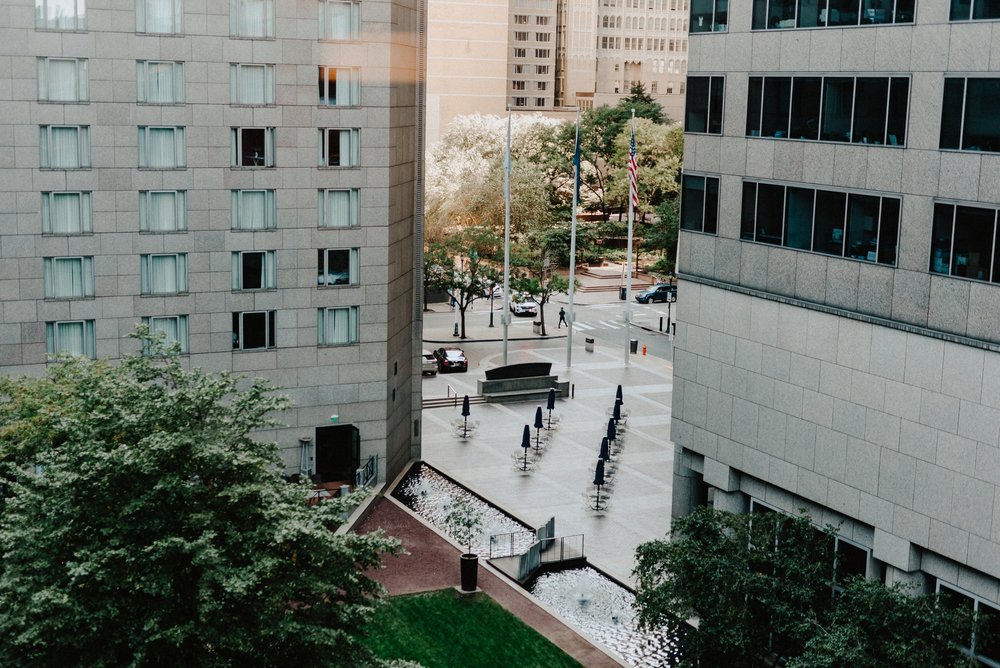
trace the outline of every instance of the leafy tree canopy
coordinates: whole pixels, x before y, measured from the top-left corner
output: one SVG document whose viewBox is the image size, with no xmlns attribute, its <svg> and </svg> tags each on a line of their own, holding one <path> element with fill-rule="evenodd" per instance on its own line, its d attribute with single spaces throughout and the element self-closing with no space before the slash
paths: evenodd
<svg viewBox="0 0 1000 668">
<path fill-rule="evenodd" d="M 308 507 L 305 487 L 282 481 L 276 444 L 251 439 L 250 433 L 277 425 L 274 415 L 290 405 L 263 382 L 246 383 L 230 373 L 208 374 L 183 369 L 176 347 L 166 351 L 142 329 L 137 335 L 150 355 L 129 355 L 116 364 L 68 357 L 51 366 L 44 378 L 0 378 L 0 665 L 194 666 L 367 665 L 371 657 L 358 641 L 381 588 L 363 573 L 379 564 L 382 553 L 396 551 L 399 543 L 379 533 L 336 535 L 332 532 L 347 507 L 339 501 Z"/>
<path fill-rule="evenodd" d="M 833 550 L 834 528 L 816 529 L 805 515 L 791 517 L 779 514 L 734 514 L 702 507 L 687 516 L 674 520 L 669 541 L 657 540 L 638 546 L 635 573 L 638 583 L 636 603 L 641 624 L 658 625 L 664 618 L 685 619 L 696 615 L 699 626 L 689 634 L 683 665 L 740 666 L 772 665 L 776 654 L 794 668 L 959 666 L 968 663 L 956 641 L 971 639 L 973 624 L 969 613 L 938 605 L 935 596 L 915 596 L 901 585 L 888 587 L 879 582 L 853 577 L 837 578 Z"/>
</svg>

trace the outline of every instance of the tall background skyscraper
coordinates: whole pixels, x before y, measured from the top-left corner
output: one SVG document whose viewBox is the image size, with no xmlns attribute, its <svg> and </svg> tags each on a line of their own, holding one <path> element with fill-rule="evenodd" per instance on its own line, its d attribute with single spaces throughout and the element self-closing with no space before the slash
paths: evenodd
<svg viewBox="0 0 1000 668">
<path fill-rule="evenodd" d="M 727 6 L 723 0 L 693 2 L 690 49 L 679 263 L 682 282 L 676 341 L 672 436 L 677 445 L 673 513 L 681 516 L 698 504 L 751 512 L 808 510 L 817 523 L 838 525 L 838 578 L 852 573 L 893 582 L 906 580 L 994 618 L 1000 613 L 1000 400 L 1000 247 L 997 226 L 1000 129 L 995 116 L 1000 95 L 994 32 L 988 3 L 898 0 L 818 3 L 772 0 Z M 996 645 L 960 638 L 990 665 L 1000 665 Z"/>
<path fill-rule="evenodd" d="M 65 351 L 112 360 L 137 348 L 126 336 L 140 321 L 178 343 L 190 366 L 267 378 L 291 395 L 296 408 L 279 417 L 289 425 L 261 435 L 281 443 L 287 472 L 319 472 L 326 480 L 353 481 L 356 468 L 377 457 L 381 477 L 395 474 L 418 448 L 419 373 L 413 374 L 419 349 L 420 313 L 415 287 L 419 281 L 422 89 L 422 8 L 418 0 L 313 1 L 239 0 L 199 3 L 182 0 L 132 0 L 114 5 L 93 0 L 9 0 L 0 11 L 0 141 L 8 158 L 0 162 L 0 295 L 0 373 L 42 374 L 49 354 Z"/>
</svg>

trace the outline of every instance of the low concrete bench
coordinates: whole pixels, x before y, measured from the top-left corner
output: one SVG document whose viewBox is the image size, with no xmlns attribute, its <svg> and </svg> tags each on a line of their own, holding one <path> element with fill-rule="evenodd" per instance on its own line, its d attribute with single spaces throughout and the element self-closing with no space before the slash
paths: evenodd
<svg viewBox="0 0 1000 668">
<path fill-rule="evenodd" d="M 490 373 L 498 370 L 494 369 L 487 372 L 487 379 L 478 381 L 478 392 L 488 402 L 507 402 L 537 400 L 547 398 L 550 389 L 555 389 L 558 397 L 567 397 L 569 393 L 569 381 L 558 381 L 557 376 L 548 374 L 542 375 L 517 375 L 520 370 L 513 367 L 524 367 L 522 371 L 538 373 L 537 365 L 510 365 L 498 373 Z"/>
</svg>

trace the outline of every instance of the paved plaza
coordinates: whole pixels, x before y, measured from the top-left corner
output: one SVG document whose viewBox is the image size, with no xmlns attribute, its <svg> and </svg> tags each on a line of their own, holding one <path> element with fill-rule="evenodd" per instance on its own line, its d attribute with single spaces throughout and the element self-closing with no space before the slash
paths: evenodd
<svg viewBox="0 0 1000 668">
<path fill-rule="evenodd" d="M 561 419 L 533 470 L 525 474 L 517 469 L 512 459 L 523 452 L 520 446 L 524 424 L 532 425 L 538 402 L 472 405 L 470 421 L 479 422 L 474 437 L 464 441 L 457 437 L 451 424 L 460 417 L 460 407 L 425 409 L 423 413 L 423 459 L 485 498 L 535 527 L 554 515 L 557 535 L 585 534 L 587 560 L 626 584 L 635 585 L 631 575 L 636 545 L 665 535 L 669 527 L 673 448 L 668 439 L 672 385 L 672 364 L 650 356 L 632 355 L 629 366 L 625 367 L 622 350 L 598 346 L 594 352 L 585 352 L 583 336 L 574 337 L 573 367 L 566 369 L 565 339 L 539 340 L 537 347 L 510 351 L 508 363 L 551 361 L 552 373 L 572 384 L 575 396 L 557 400 L 555 412 Z M 624 404 L 630 413 L 624 451 L 617 459 L 617 471 L 606 511 L 599 513 L 588 508 L 586 496 L 594 491 L 593 472 L 618 383 L 624 388 Z M 502 354 L 488 355 L 466 373 L 445 376 L 458 395 L 477 395 L 476 381 L 485 377 L 485 370 L 502 364 Z"/>
</svg>

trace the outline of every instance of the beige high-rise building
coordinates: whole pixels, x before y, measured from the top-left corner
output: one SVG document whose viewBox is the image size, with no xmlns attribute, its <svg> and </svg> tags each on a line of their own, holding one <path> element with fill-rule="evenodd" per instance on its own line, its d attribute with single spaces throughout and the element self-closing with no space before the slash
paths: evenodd
<svg viewBox="0 0 1000 668">
<path fill-rule="evenodd" d="M 430 0 L 428 5 L 427 138 L 430 145 L 437 141 L 455 116 L 470 114 L 503 114 L 508 107 L 518 111 L 560 112 L 570 108 L 612 105 L 629 94 L 632 84 L 641 82 L 671 118 L 678 119 L 683 115 L 687 54 L 688 0 L 474 0 L 468 3 L 455 0 Z"/>
<path fill-rule="evenodd" d="M 358 468 L 377 460 L 380 479 L 397 474 L 418 448 L 415 420 L 419 413 L 419 282 L 421 165 L 421 3 L 416 0 L 213 0 L 207 3 L 181 0 L 3 0 L 0 19 L 0 183 L 0 374 L 42 374 L 53 352 L 112 359 L 137 350 L 138 343 L 126 337 L 140 321 L 178 344 L 189 366 L 267 378 L 292 397 L 296 407 L 279 417 L 288 425 L 263 435 L 281 443 L 287 472 L 318 472 L 327 481 L 353 482 Z"/>
</svg>

